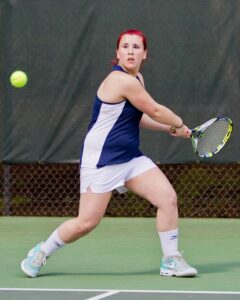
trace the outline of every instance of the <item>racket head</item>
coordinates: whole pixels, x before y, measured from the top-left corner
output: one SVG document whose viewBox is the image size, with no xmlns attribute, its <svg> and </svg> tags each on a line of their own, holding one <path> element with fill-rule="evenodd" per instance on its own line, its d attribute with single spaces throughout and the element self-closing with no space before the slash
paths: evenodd
<svg viewBox="0 0 240 300">
<path fill-rule="evenodd" d="M 193 149 L 196 154 L 203 158 L 213 157 L 212 156 L 220 151 L 225 145 L 229 139 L 233 129 L 233 123 L 231 119 L 227 117 L 221 117 L 223 116 L 211 119 L 205 123 L 195 128 L 191 132 L 191 137 Z"/>
</svg>

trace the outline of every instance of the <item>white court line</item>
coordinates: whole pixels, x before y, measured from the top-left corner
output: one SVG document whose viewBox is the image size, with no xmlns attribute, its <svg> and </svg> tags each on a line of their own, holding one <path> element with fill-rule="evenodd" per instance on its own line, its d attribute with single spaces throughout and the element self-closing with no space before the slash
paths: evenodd
<svg viewBox="0 0 240 300">
<path fill-rule="evenodd" d="M 100 289 L 58 289 L 46 288 L 48 289 L 40 288 L 0 288 L 0 291 L 35 291 L 42 292 L 46 291 L 63 292 L 106 292 L 104 293 L 110 292 L 114 292 L 119 293 L 123 292 L 130 293 L 157 293 L 182 294 L 206 294 L 227 295 L 240 295 L 240 290 L 239 292 L 227 291 L 204 291 L 174 290 L 120 290 Z"/>
<path fill-rule="evenodd" d="M 85 299 L 88 300 L 97 300 L 107 298 L 109 296 L 114 295 L 119 293 L 121 291 L 119 291 L 113 290 L 115 291 L 110 291 L 100 295 Z"/>
</svg>

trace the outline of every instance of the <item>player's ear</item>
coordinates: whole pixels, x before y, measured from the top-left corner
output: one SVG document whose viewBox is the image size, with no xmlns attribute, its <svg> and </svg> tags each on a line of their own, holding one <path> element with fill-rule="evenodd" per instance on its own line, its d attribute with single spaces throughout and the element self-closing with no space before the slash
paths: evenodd
<svg viewBox="0 0 240 300">
<path fill-rule="evenodd" d="M 144 51 L 143 60 L 145 60 L 147 59 L 147 50 Z"/>
<path fill-rule="evenodd" d="M 116 58 L 119 59 L 118 49 L 116 49 Z"/>
</svg>

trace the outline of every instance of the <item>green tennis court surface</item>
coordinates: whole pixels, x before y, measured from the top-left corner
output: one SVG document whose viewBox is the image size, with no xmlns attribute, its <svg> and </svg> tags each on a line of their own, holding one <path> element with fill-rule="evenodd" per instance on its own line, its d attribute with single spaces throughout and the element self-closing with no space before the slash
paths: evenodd
<svg viewBox="0 0 240 300">
<path fill-rule="evenodd" d="M 1 259 L 0 278 L 0 300 L 15 299 L 21 300 L 26 299 L 89 299 L 93 300 L 104 299 L 161 299 L 165 300 L 188 299 L 200 300 L 221 299 L 240 299 L 240 282 L 239 278 L 240 264 L 240 219 L 180 219 L 180 249 L 184 251 L 184 256 L 188 262 L 198 269 L 199 275 L 195 278 L 167 278 L 159 275 L 159 265 L 161 256 L 159 239 L 155 229 L 155 220 L 151 218 L 104 218 L 102 222 L 91 234 L 59 251 L 51 258 L 43 268 L 40 277 L 32 279 L 28 278 L 20 271 L 20 263 L 30 248 L 40 241 L 45 239 L 66 218 L 28 217 L 0 217 L 0 255 Z"/>
<path fill-rule="evenodd" d="M 70 299 L 73 300 L 99 300 L 97 299 L 119 300 L 148 299 L 153 300 L 157 299 L 168 300 L 192 300 L 190 299 L 199 300 L 216 300 L 235 300 L 240 298 L 240 292 L 231 293 L 227 292 L 208 292 L 204 291 L 200 292 L 178 291 L 155 291 L 133 290 L 129 291 L 125 290 L 112 290 L 108 291 L 100 290 L 82 290 L 78 289 L 72 290 L 71 289 L 67 290 L 49 290 L 31 289 L 27 290 L 19 289 L 13 290 L 0 290 L 1 299 L 9 299 L 16 300 L 14 299 L 39 300 L 45 299 L 60 300 Z"/>
</svg>

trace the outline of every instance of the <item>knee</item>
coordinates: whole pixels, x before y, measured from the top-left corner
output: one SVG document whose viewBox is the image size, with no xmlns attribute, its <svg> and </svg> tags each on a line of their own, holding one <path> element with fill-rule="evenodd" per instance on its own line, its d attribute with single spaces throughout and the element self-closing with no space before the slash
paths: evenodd
<svg viewBox="0 0 240 300">
<path fill-rule="evenodd" d="M 173 188 L 169 193 L 169 198 L 168 196 L 169 200 L 169 205 L 173 207 L 177 207 L 177 195 L 175 190 Z"/>
<path fill-rule="evenodd" d="M 174 189 L 169 189 L 169 190 L 165 192 L 159 200 L 157 204 L 157 208 L 167 210 L 165 209 L 169 210 L 170 209 L 172 211 L 177 209 L 177 195 Z"/>
<path fill-rule="evenodd" d="M 79 236 L 85 235 L 92 231 L 96 226 L 97 226 L 98 222 L 92 221 L 83 221 L 79 219 L 76 219 L 75 228 L 76 231 Z"/>
</svg>

